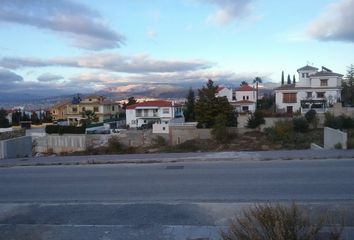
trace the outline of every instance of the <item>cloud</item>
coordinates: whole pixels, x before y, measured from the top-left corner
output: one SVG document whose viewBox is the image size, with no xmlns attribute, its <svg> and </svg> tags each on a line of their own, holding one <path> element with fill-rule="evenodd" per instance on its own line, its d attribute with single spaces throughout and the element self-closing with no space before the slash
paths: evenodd
<svg viewBox="0 0 354 240">
<path fill-rule="evenodd" d="M 0 89 L 7 89 L 12 87 L 21 82 L 23 82 L 23 77 L 13 72 L 6 69 L 0 68 Z"/>
<path fill-rule="evenodd" d="M 192 71 L 210 68 L 213 64 L 207 61 L 201 60 L 180 61 L 178 60 L 156 60 L 147 55 L 127 56 L 122 56 L 118 54 L 101 53 L 99 54 L 94 54 L 78 57 L 60 57 L 45 60 L 43 59 L 25 58 L 7 57 L 0 59 L 0 66 L 11 69 L 18 69 L 28 67 L 36 67 L 57 66 L 70 67 L 83 68 L 98 69 L 124 73 L 154 73 L 175 72 Z"/>
<path fill-rule="evenodd" d="M 252 13 L 252 4 L 253 0 L 199 0 L 205 2 L 218 6 L 218 10 L 214 13 L 208 17 L 208 21 L 214 23 L 218 25 L 226 25 L 231 23 L 236 20 L 244 18 L 248 16 Z"/>
<path fill-rule="evenodd" d="M 354 9 L 354 0 L 341 0 L 341 1 L 329 4 L 326 9 L 321 15 L 318 19 L 311 23 L 308 29 L 309 35 L 316 39 L 326 41 L 334 40 L 335 41 L 339 41 L 354 42 L 354 15 L 350 9 Z"/>
<path fill-rule="evenodd" d="M 63 79 L 63 76 L 49 73 L 45 73 L 43 74 L 39 76 L 38 76 L 37 80 L 41 82 L 51 82 Z"/>
<path fill-rule="evenodd" d="M 39 0 L 2 0 L 0 6 L 0 22 L 4 22 L 15 23 L 23 25 L 28 25 L 42 29 L 51 30 L 62 34 L 74 40 L 74 44 L 76 47 L 94 50 L 99 50 L 109 48 L 115 48 L 120 46 L 124 41 L 124 37 L 104 24 L 102 18 L 98 12 L 76 2 L 69 0 L 57 0 L 53 1 Z"/>
</svg>

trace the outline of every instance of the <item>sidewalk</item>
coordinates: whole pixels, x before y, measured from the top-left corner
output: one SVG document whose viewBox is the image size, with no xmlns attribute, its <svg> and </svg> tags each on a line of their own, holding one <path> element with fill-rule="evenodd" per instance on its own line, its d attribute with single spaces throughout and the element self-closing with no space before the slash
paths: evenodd
<svg viewBox="0 0 354 240">
<path fill-rule="evenodd" d="M 79 156 L 59 156 L 39 157 L 12 159 L 6 159 L 0 160 L 0 167 L 33 166 L 69 165 L 111 164 L 137 164 L 160 163 L 173 163 L 180 162 L 203 161 L 247 161 L 251 160 L 260 161 L 285 160 L 332 159 L 354 159 L 354 150 L 290 150 L 292 151 L 283 150 L 281 151 L 270 151 L 248 152 L 211 152 L 189 153 L 172 153 L 150 154 L 135 154 L 113 155 L 101 155 Z"/>
</svg>

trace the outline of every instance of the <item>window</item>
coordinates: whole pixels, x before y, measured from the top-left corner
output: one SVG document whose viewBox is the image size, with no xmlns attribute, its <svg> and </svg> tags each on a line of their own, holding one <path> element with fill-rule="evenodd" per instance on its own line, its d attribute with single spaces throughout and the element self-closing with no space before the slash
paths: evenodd
<svg viewBox="0 0 354 240">
<path fill-rule="evenodd" d="M 247 106 L 243 106 L 242 109 L 243 112 L 245 112 L 249 111 L 249 107 Z"/>
<path fill-rule="evenodd" d="M 297 101 L 297 93 L 283 93 L 283 103 L 296 103 Z"/>
<path fill-rule="evenodd" d="M 96 105 L 94 108 L 94 112 L 99 112 L 99 109 Z"/>
<path fill-rule="evenodd" d="M 85 107 L 82 107 L 82 111 L 84 112 L 86 110 Z"/>
<path fill-rule="evenodd" d="M 307 92 L 307 98 L 312 98 L 312 92 Z"/>
<path fill-rule="evenodd" d="M 325 92 L 317 92 L 317 98 L 324 98 L 325 96 Z"/>
<path fill-rule="evenodd" d="M 169 114 L 170 113 L 170 109 L 168 108 L 163 108 L 162 110 L 163 114 Z"/>
<path fill-rule="evenodd" d="M 305 78 L 305 73 L 302 73 L 302 78 Z"/>
<path fill-rule="evenodd" d="M 115 111 L 115 107 L 113 105 L 112 107 L 112 111 Z"/>
<path fill-rule="evenodd" d="M 245 100 L 245 96 L 243 96 L 243 100 Z"/>
<path fill-rule="evenodd" d="M 328 86 L 328 79 L 320 79 L 320 86 Z"/>
<path fill-rule="evenodd" d="M 165 129 L 167 128 L 163 127 L 163 131 L 167 130 Z"/>
<path fill-rule="evenodd" d="M 249 100 L 249 96 L 247 96 L 247 100 Z"/>
<path fill-rule="evenodd" d="M 77 111 L 77 107 L 73 107 L 72 110 L 72 112 L 76 113 Z"/>
</svg>

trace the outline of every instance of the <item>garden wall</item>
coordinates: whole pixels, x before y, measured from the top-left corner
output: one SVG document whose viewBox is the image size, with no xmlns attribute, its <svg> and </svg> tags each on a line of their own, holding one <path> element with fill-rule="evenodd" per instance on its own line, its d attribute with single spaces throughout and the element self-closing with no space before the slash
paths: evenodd
<svg viewBox="0 0 354 240">
<path fill-rule="evenodd" d="M 32 155 L 32 138 L 29 136 L 25 136 L 23 137 L 13 138 L 11 139 L 0 141 L 0 159 L 9 158 L 14 158 L 31 157 Z"/>
</svg>

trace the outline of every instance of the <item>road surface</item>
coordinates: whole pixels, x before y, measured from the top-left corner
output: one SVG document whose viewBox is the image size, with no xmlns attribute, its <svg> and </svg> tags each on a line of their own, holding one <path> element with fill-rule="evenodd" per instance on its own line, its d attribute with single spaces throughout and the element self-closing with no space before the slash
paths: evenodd
<svg viewBox="0 0 354 240">
<path fill-rule="evenodd" d="M 343 211 L 353 217 L 354 195 L 354 159 L 327 159 L 325 160 L 257 161 L 176 163 L 172 164 L 136 164 L 27 167 L 0 168 L 0 240 L 15 236 L 19 239 L 31 236 L 35 239 L 65 239 L 74 237 L 76 239 L 195 239 L 202 237 L 206 239 L 217 239 L 218 227 L 225 227 L 232 216 L 245 206 L 250 206 L 255 203 L 272 201 L 290 203 L 294 201 L 303 205 L 309 212 L 327 210 Z M 347 225 L 354 225 L 352 219 L 348 218 Z"/>
</svg>

